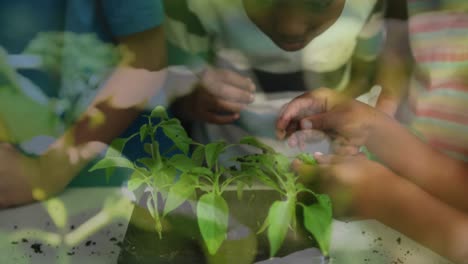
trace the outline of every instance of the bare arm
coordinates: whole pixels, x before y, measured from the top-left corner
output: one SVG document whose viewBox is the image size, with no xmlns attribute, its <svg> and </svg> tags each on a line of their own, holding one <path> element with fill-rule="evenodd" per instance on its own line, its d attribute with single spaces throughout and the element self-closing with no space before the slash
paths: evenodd
<svg viewBox="0 0 468 264">
<path fill-rule="evenodd" d="M 377 62 L 376 77 L 376 83 L 383 87 L 382 92 L 377 103 L 377 108 L 382 111 L 393 116 L 397 109 L 402 97 L 406 94 L 411 70 L 413 62 L 409 44 L 407 22 L 400 20 L 388 19 L 390 20 L 386 20 L 386 33 L 387 35 L 384 49 Z"/>
<path fill-rule="evenodd" d="M 361 203 L 361 212 L 364 216 L 375 219 L 403 233 L 418 242 L 447 257 L 456 263 L 468 263 L 468 251 L 465 244 L 468 243 L 468 219 L 467 215 L 442 202 L 433 196 L 429 194 L 414 184 L 398 176 L 387 170 L 385 175 L 373 175 L 381 177 L 374 177 L 374 184 L 368 182 L 368 187 L 372 184 L 372 188 L 362 188 L 366 191 L 366 201 Z"/>
<path fill-rule="evenodd" d="M 468 215 L 439 200 L 415 184 L 402 177 L 380 164 L 369 160 L 363 155 L 346 156 L 326 155 L 315 155 L 319 165 L 319 172 L 318 177 L 320 190 L 328 194 L 332 200 L 335 212 L 352 212 L 357 216 L 366 218 L 375 219 L 403 233 L 416 241 L 449 258 L 457 263 L 468 263 L 468 250 L 466 246 L 468 239 Z M 302 176 L 309 174 L 314 174 L 315 167 L 308 167 L 296 163 L 293 168 Z"/>
<path fill-rule="evenodd" d="M 0 207 L 11 206 L 46 198 L 62 190 L 85 165 L 97 155 L 105 149 L 107 143 L 122 133 L 138 115 L 146 101 L 158 92 L 164 82 L 166 59 L 165 41 L 162 27 L 158 27 L 119 39 L 120 44 L 130 51 L 132 59 L 124 65 L 118 66 L 101 91 L 77 123 L 68 129 L 66 133 L 55 142 L 51 146 L 45 153 L 36 159 L 23 156 L 8 148 L 0 149 L 0 154 L 5 154 L 12 162 L 0 170 L 1 177 L 9 177 L 10 181 L 3 181 L 0 185 Z M 9 188 L 14 185 L 18 188 Z"/>
<path fill-rule="evenodd" d="M 382 112 L 354 100 L 348 99 L 328 89 L 321 89 L 301 95 L 296 98 L 285 107 L 277 122 L 277 134 L 279 138 L 283 138 L 300 128 L 305 129 L 313 128 L 332 132 L 346 139 L 348 145 L 358 147 L 364 145 L 384 163 L 399 175 L 405 177 L 441 200 L 463 211 L 468 211 L 468 200 L 466 196 L 468 188 L 468 163 L 454 159 L 434 149 L 429 145 L 420 140 L 394 119 Z"/>
<path fill-rule="evenodd" d="M 378 117 L 372 125 L 366 145 L 374 153 L 388 166 L 398 174 L 407 178 L 438 198 L 466 212 L 468 211 L 468 200 L 466 196 L 468 188 L 468 164 L 462 161 L 456 160 L 446 155 L 439 152 L 420 140 L 401 125 L 395 121 L 378 113 Z"/>
<path fill-rule="evenodd" d="M 148 99 L 155 95 L 162 85 L 166 74 L 163 70 L 166 64 L 165 41 L 162 26 L 143 32 L 120 38 L 119 43 L 130 51 L 132 58 L 129 63 L 129 67 L 123 66 L 116 69 L 101 92 L 76 125 L 69 129 L 66 135 L 58 140 L 46 155 L 57 151 L 62 152 L 75 152 L 79 162 L 73 167 L 73 171 L 78 172 L 81 164 L 85 164 L 105 147 L 103 143 L 99 148 L 97 142 L 108 143 L 123 132 L 137 116 Z M 93 127 L 91 120 L 95 114 L 103 115 L 105 122 Z M 70 178 L 62 180 L 68 182 Z"/>
</svg>

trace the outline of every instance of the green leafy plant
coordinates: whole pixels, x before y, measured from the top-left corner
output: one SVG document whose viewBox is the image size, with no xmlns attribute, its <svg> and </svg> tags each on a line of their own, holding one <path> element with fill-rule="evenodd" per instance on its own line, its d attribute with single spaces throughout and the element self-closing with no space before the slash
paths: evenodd
<svg viewBox="0 0 468 264">
<path fill-rule="evenodd" d="M 148 123 L 142 126 L 138 132 L 125 139 L 118 139 L 113 142 L 109 148 L 104 158 L 94 165 L 90 170 L 106 169 L 107 177 L 111 175 L 113 170 L 117 167 L 126 168 L 133 171 L 128 182 L 128 188 L 132 191 L 134 191 L 143 185 L 149 187 L 150 196 L 147 201 L 147 207 L 151 215 L 155 220 L 155 228 L 161 238 L 162 232 L 161 216 L 159 212 L 159 199 L 167 200 L 169 191 L 172 186 L 180 186 L 182 181 L 175 185 L 178 168 L 181 172 L 193 164 L 187 156 L 191 142 L 185 131 L 177 119 L 169 119 L 163 107 L 156 107 L 148 117 Z M 122 152 L 127 142 L 138 135 L 147 155 L 132 162 L 123 156 Z M 156 134 L 161 130 L 173 141 L 176 149 L 183 152 L 170 158 L 165 157 L 160 151 L 159 143 L 155 140 Z M 161 121 L 154 124 L 155 118 Z M 171 204 L 174 198 L 171 197 Z M 186 177 L 181 175 L 181 179 Z"/>
<path fill-rule="evenodd" d="M 51 107 L 37 102 L 24 93 L 20 85 L 17 73 L 8 63 L 8 53 L 0 45 L 0 141 L 19 143 L 30 139 L 38 135 L 55 135 L 57 126 L 59 122 L 58 118 Z M 34 116 L 34 118 L 27 122 L 17 122 L 26 116 Z"/>
<path fill-rule="evenodd" d="M 330 200 L 327 196 L 316 194 L 298 182 L 298 176 L 290 168 L 290 159 L 252 137 L 245 137 L 239 144 L 249 145 L 257 149 L 259 153 L 233 158 L 234 166 L 226 167 L 220 161 L 220 157 L 230 148 L 237 145 L 229 145 L 223 141 L 212 142 L 206 145 L 195 142 L 189 137 L 177 119 L 169 118 L 164 108 L 159 106 L 152 111 L 147 123 L 141 126 L 140 131 L 125 139 L 118 139 L 114 141 L 103 159 L 96 163 L 91 170 L 106 169 L 109 176 L 115 167 L 129 168 L 133 172 L 128 182 L 128 188 L 133 191 L 144 185 L 150 193 L 147 203 L 148 209 L 155 221 L 155 228 L 161 238 L 162 234 L 162 219 L 186 201 L 195 201 L 198 226 L 209 254 L 215 254 L 227 236 L 229 206 L 222 194 L 231 186 L 237 184 L 238 195 L 242 195 L 243 189 L 258 180 L 280 193 L 282 198 L 271 205 L 268 215 L 260 232 L 268 229 L 268 238 L 270 242 L 270 255 L 274 256 L 282 244 L 289 228 L 296 230 L 296 210 L 303 210 L 305 228 L 315 237 L 323 253 L 328 256 L 331 229 L 332 213 Z M 138 136 L 147 155 L 131 162 L 122 155 L 122 151 L 129 140 Z M 161 152 L 156 137 L 161 132 L 173 142 L 171 150 L 179 151 L 170 157 Z M 308 193 L 315 197 L 316 202 L 311 204 L 303 204 L 298 198 L 299 193 Z M 306 163 L 314 165 L 315 161 L 311 155 L 301 154 L 297 158 Z"/>
<path fill-rule="evenodd" d="M 97 89 L 109 76 L 112 71 L 120 64 L 124 64 L 133 56 L 126 48 L 103 42 L 96 34 L 92 33 L 56 32 L 39 32 L 36 37 L 29 42 L 23 53 L 25 55 L 33 55 L 39 57 L 42 63 L 39 70 L 42 70 L 48 73 L 61 76 L 62 83 L 58 91 L 58 96 L 53 102 L 56 112 L 63 116 L 63 120 L 67 126 L 76 120 L 86 109 L 96 95 Z"/>
<path fill-rule="evenodd" d="M 241 165 L 241 171 L 246 172 L 255 177 L 266 185 L 271 187 L 281 194 L 283 199 L 279 201 L 275 201 L 270 208 L 267 218 L 259 233 L 267 229 L 270 246 L 270 255 L 274 256 L 284 241 L 288 228 L 295 230 L 297 224 L 296 213 L 297 208 L 303 210 L 303 221 L 306 228 L 316 239 L 323 254 L 328 256 L 331 232 L 332 210 L 330 199 L 325 195 L 317 194 L 299 182 L 297 174 L 291 171 L 289 158 L 281 154 L 277 153 L 270 147 L 258 141 L 252 137 L 248 137 L 241 140 L 241 144 L 247 144 L 255 147 L 262 151 L 260 154 L 255 154 L 237 158 Z M 309 193 L 315 197 L 316 203 L 309 205 L 302 203 L 298 198 L 299 193 Z M 316 165 L 314 158 L 309 154 L 304 153 L 297 156 L 296 158 L 309 165 Z"/>
<path fill-rule="evenodd" d="M 13 54 L 23 58 L 19 61 L 28 63 L 35 57 L 40 63 L 33 69 L 48 74 L 60 76 L 61 83 L 56 95 L 52 97 L 48 96 L 43 87 L 39 87 L 36 83 L 17 72 L 10 60 L 8 51 L 0 46 L 0 140 L 19 144 L 25 142 L 39 135 L 44 135 L 56 137 L 60 135 L 65 127 L 72 124 L 87 108 L 97 93 L 99 87 L 109 76 L 118 65 L 126 63 L 133 56 L 126 48 L 103 42 L 94 34 L 89 33 L 79 34 L 71 32 L 42 32 L 30 41 L 24 51 L 20 54 Z M 25 116 L 35 116 L 29 122 L 18 122 Z"/>
</svg>

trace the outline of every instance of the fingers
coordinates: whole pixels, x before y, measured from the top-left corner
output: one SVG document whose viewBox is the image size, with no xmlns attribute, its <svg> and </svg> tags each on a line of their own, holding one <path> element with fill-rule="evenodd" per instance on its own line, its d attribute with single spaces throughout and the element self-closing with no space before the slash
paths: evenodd
<svg viewBox="0 0 468 264">
<path fill-rule="evenodd" d="M 227 124 L 231 123 L 239 118 L 239 112 L 246 107 L 246 102 L 252 99 L 245 100 L 241 97 L 249 97 L 248 92 L 223 85 L 223 87 L 227 87 L 223 96 L 220 96 L 212 92 L 213 88 L 209 88 L 202 84 L 198 84 L 191 100 L 192 117 L 207 122 L 217 124 Z M 237 102 L 240 101 L 244 100 L 244 102 Z M 233 92 L 232 90 L 238 90 Z M 229 98 L 231 99 L 224 99 Z"/>
<path fill-rule="evenodd" d="M 276 123 L 276 134 L 279 139 L 283 139 L 290 133 L 299 127 L 295 124 L 294 124 L 297 120 L 300 112 L 304 109 L 307 109 L 311 103 L 304 98 L 297 97 L 299 98 L 294 99 L 289 103 L 284 106 L 283 107 L 280 113 Z"/>
<path fill-rule="evenodd" d="M 318 179 L 318 169 L 316 166 L 305 164 L 301 161 L 297 159 L 296 159 L 292 161 L 291 166 L 292 171 L 294 171 L 299 177 L 299 181 L 304 184 L 310 184 L 316 182 Z"/>
<path fill-rule="evenodd" d="M 313 116 L 320 115 L 318 114 L 324 112 L 324 101 L 320 99 L 315 98 L 312 93 L 306 93 L 292 100 L 291 102 L 284 106 L 282 110 L 276 123 L 276 134 L 279 139 L 283 139 L 295 131 L 301 128 L 302 124 L 300 121 L 305 118 L 309 119 Z M 305 129 L 310 129 L 312 126 L 316 128 L 315 124 L 305 124 Z M 321 118 L 322 116 L 316 117 Z"/>
<path fill-rule="evenodd" d="M 253 102 L 254 98 L 255 85 L 250 79 L 243 76 L 233 71 L 227 70 L 217 70 L 210 68 L 204 73 L 201 81 L 204 87 L 212 94 L 223 99 L 235 102 L 245 103 L 245 104 Z"/>
<path fill-rule="evenodd" d="M 319 165 L 323 167 L 325 167 L 333 165 L 337 165 L 341 163 L 358 161 L 363 158 L 366 159 L 365 155 L 361 153 L 359 153 L 355 155 L 340 155 L 334 154 L 324 155 L 323 153 L 317 152 L 315 154 L 314 152 L 314 157 Z"/>
<path fill-rule="evenodd" d="M 220 125 L 232 123 L 240 117 L 239 112 L 244 106 L 241 104 L 229 102 L 206 93 L 207 92 L 201 89 L 197 94 L 197 99 L 194 105 L 192 106 L 193 114 L 198 119 L 202 121 Z"/>
<path fill-rule="evenodd" d="M 248 91 L 241 89 L 238 87 L 228 84 L 220 84 L 216 87 L 209 88 L 210 92 L 214 95 L 227 101 L 236 102 L 246 104 L 252 103 L 254 100 L 254 94 Z"/>
<path fill-rule="evenodd" d="M 338 136 L 332 143 L 332 152 L 338 155 L 355 155 L 359 154 L 359 150 L 360 146 L 352 144 L 353 143 L 343 137 Z"/>
<path fill-rule="evenodd" d="M 240 103 L 233 102 L 226 100 L 218 98 L 213 98 L 211 99 L 213 100 L 205 102 L 207 103 L 207 107 L 210 111 L 220 113 L 226 114 L 227 113 L 234 113 L 238 114 L 239 112 L 245 108 L 245 105 Z"/>
<path fill-rule="evenodd" d="M 253 93 L 256 89 L 254 84 L 251 79 L 245 77 L 233 71 L 227 70 L 220 70 L 219 72 L 224 83 L 227 83 L 233 86 L 244 90 L 250 93 Z"/>
<path fill-rule="evenodd" d="M 326 112 L 322 113 L 319 113 L 311 115 L 301 119 L 300 121 L 300 125 L 302 129 L 313 129 L 311 128 L 318 130 L 327 130 L 332 128 L 331 125 L 330 121 L 333 117 L 332 112 Z"/>
<path fill-rule="evenodd" d="M 323 133 L 318 130 L 327 130 L 331 128 L 329 120 L 333 120 L 333 115 L 329 113 L 318 113 L 307 117 L 300 120 L 290 120 L 286 127 L 284 129 L 276 130 L 276 134 L 279 139 L 291 138 L 295 133 L 300 133 L 299 135 L 306 138 L 308 140 L 315 140 L 315 141 L 323 139 Z M 304 142 L 303 140 L 298 142 Z"/>
<path fill-rule="evenodd" d="M 292 148 L 298 147 L 302 150 L 304 151 L 307 144 L 318 142 L 326 138 L 326 134 L 321 131 L 309 129 L 307 130 L 301 130 L 294 133 L 290 136 L 287 140 L 289 147 L 294 147 Z"/>
<path fill-rule="evenodd" d="M 322 165 L 328 165 L 332 164 L 332 162 L 337 160 L 337 156 L 335 155 L 324 155 L 324 154 L 320 152 L 316 152 L 315 154 L 314 152 L 314 157 L 319 164 Z"/>
</svg>

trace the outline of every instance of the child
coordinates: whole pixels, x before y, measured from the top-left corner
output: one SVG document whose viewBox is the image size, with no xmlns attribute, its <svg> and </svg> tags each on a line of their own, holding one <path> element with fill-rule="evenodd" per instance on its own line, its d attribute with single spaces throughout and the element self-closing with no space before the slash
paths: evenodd
<svg viewBox="0 0 468 264">
<path fill-rule="evenodd" d="M 355 96 L 367 91 L 372 84 L 372 66 L 379 53 L 384 36 L 382 23 L 383 5 L 382 1 L 340 0 L 211 0 L 205 1 L 187 0 L 185 1 L 167 1 L 166 6 L 167 17 L 166 32 L 169 42 L 174 48 L 193 57 L 183 62 L 194 70 L 198 76 L 195 87 L 189 94 L 176 100 L 173 105 L 174 112 L 181 118 L 193 124 L 192 136 L 196 139 L 205 143 L 220 139 L 235 143 L 242 137 L 249 134 L 261 136 L 263 131 L 272 131 L 274 124 L 269 119 L 274 119 L 282 104 L 302 91 L 314 89 L 325 85 Z M 277 147 L 282 145 L 278 142 L 271 140 L 267 142 Z M 261 111 L 263 106 L 269 109 L 267 114 Z M 243 153 L 246 149 L 237 149 L 237 154 Z M 257 125 L 250 128 L 249 124 Z"/>
<path fill-rule="evenodd" d="M 353 195 L 349 205 L 359 215 L 375 219 L 404 233 L 458 263 L 468 263 L 468 252 L 466 248 L 468 233 L 468 202 L 466 198 L 468 167 L 466 160 L 468 145 L 466 140 L 468 119 L 466 115 L 468 103 L 466 95 L 468 90 L 466 74 L 467 37 L 468 6 L 465 1 L 422 1 L 407 1 L 410 13 L 410 38 L 412 50 L 416 61 L 416 70 L 413 77 L 409 100 L 414 117 L 411 122 L 412 126 L 424 136 L 426 142 L 422 142 L 394 120 L 375 110 L 325 89 L 300 96 L 288 104 L 277 123 L 278 135 L 282 138 L 297 128 L 325 130 L 345 138 L 345 144 L 356 146 L 364 145 L 380 159 L 387 167 L 364 158 L 360 155 L 346 156 L 330 156 L 316 155 L 322 170 L 322 179 L 331 195 L 335 197 L 337 189 L 350 191 Z M 318 114 L 309 114 L 318 109 Z"/>
<path fill-rule="evenodd" d="M 46 23 L 43 15 L 39 17 L 29 16 L 41 8 L 57 12 L 50 18 L 65 17 L 69 27 L 63 29 L 81 33 L 95 33 L 103 40 L 124 46 L 133 54 L 129 67 L 117 67 L 86 112 L 59 138 L 42 154 L 36 157 L 26 156 L 7 143 L 0 142 L 0 208 L 15 206 L 30 202 L 44 199 L 62 190 L 88 162 L 105 149 L 105 144 L 121 134 L 137 116 L 140 111 L 140 106 L 145 103 L 150 96 L 156 92 L 164 79 L 163 69 L 165 65 L 166 54 L 162 23 L 162 6 L 160 1 L 137 0 L 130 3 L 123 1 L 65 1 L 47 1 L 47 4 L 21 0 L 12 2 L 4 1 L 1 11 L 9 14 L 0 18 L 7 20 L 1 23 L 5 25 L 13 23 L 7 19 L 20 21 L 25 30 L 16 32 L 19 39 L 1 38 L 2 41 L 17 41 L 10 50 L 22 50 L 26 42 L 33 38 L 40 31 L 57 30 L 65 25 L 60 24 L 52 26 Z M 103 117 L 96 127 L 95 117 Z M 18 122 L 28 122 L 26 118 Z M 64 48 L 73 48 L 73 42 L 70 46 Z M 13 33 L 0 31 L 2 34 Z M 0 43 L 1 47 L 8 44 Z M 13 24 L 12 28 L 19 25 Z"/>
</svg>

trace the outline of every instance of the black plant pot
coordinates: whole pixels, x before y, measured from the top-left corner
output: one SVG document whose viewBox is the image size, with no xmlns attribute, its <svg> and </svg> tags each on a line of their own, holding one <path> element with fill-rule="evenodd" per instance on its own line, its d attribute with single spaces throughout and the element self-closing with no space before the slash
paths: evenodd
<svg viewBox="0 0 468 264">
<path fill-rule="evenodd" d="M 223 195 L 229 206 L 230 214 L 227 240 L 223 243 L 216 255 L 212 256 L 207 253 L 200 235 L 194 211 L 188 202 L 167 216 L 163 223 L 164 232 L 161 240 L 155 232 L 140 227 L 142 220 L 142 214 L 134 211 L 121 248 L 121 252 L 119 256 L 119 263 L 155 263 L 160 264 L 164 263 L 217 264 L 223 264 L 236 263 L 247 264 L 269 259 L 269 245 L 266 233 L 257 234 L 268 213 L 268 209 L 274 201 L 280 199 L 278 193 L 272 190 L 245 190 L 239 201 L 236 191 L 226 191 Z M 281 248 L 275 257 L 281 257 L 304 249 L 317 247 L 316 243 L 303 227 L 301 220 L 303 216 L 297 215 L 298 225 L 296 232 L 290 230 Z"/>
</svg>

